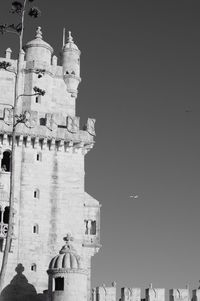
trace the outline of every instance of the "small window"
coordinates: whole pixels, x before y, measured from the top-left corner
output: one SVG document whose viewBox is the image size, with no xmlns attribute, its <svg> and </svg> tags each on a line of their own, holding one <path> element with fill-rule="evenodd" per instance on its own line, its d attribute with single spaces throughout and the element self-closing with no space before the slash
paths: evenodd
<svg viewBox="0 0 200 301">
<path fill-rule="evenodd" d="M 35 102 L 35 103 L 40 104 L 41 102 L 41 96 L 39 94 L 37 97 L 36 95 Z"/>
<path fill-rule="evenodd" d="M 39 193 L 40 195 L 39 189 L 35 189 L 34 192 L 33 196 L 35 196 L 33 197 L 39 199 Z"/>
<path fill-rule="evenodd" d="M 75 72 L 73 71 L 70 73 L 73 75 L 75 75 Z"/>
<path fill-rule="evenodd" d="M 96 235 L 96 221 L 92 221 L 91 224 L 91 233 L 90 231 L 91 235 Z"/>
<path fill-rule="evenodd" d="M 31 266 L 31 271 L 32 271 L 36 272 L 37 268 L 36 264 L 34 262 Z"/>
<path fill-rule="evenodd" d="M 39 228 L 38 224 L 34 224 L 36 225 L 33 225 L 33 232 L 34 234 L 38 234 L 39 232 Z"/>
<path fill-rule="evenodd" d="M 36 156 L 36 161 L 42 161 L 42 154 L 41 153 L 37 153 Z"/>
<path fill-rule="evenodd" d="M 64 278 L 62 277 L 59 277 L 55 278 L 55 290 L 58 291 L 63 291 L 64 289 Z"/>
</svg>

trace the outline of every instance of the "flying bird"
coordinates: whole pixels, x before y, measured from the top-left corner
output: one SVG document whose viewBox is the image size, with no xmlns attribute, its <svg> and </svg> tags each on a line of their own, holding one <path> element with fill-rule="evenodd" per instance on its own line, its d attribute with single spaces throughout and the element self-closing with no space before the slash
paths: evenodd
<svg viewBox="0 0 200 301">
<path fill-rule="evenodd" d="M 128 197 L 136 199 L 140 196 L 136 195 L 131 195 Z"/>
</svg>

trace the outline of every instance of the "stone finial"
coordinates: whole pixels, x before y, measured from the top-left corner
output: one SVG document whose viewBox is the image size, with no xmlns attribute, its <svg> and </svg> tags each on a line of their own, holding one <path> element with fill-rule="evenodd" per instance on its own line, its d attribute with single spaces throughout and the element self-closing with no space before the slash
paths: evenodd
<svg viewBox="0 0 200 301">
<path fill-rule="evenodd" d="M 116 287 L 116 281 L 113 281 L 112 283 L 112 287 Z"/>
<path fill-rule="evenodd" d="M 75 250 L 72 245 L 71 242 L 74 240 L 71 234 L 69 233 L 67 233 L 67 234 L 63 239 L 66 243 L 61 249 L 59 253 L 61 254 L 66 253 L 70 251 L 75 251 Z"/>
<path fill-rule="evenodd" d="M 65 244 L 69 243 L 69 242 L 74 240 L 74 239 L 71 234 L 72 233 L 67 233 L 65 237 L 62 239 L 67 243 Z"/>
<path fill-rule="evenodd" d="M 153 288 L 153 284 L 151 282 L 149 285 L 150 290 L 151 289 Z"/>
<path fill-rule="evenodd" d="M 73 38 L 71 34 L 71 31 L 68 31 L 68 43 L 73 43 Z"/>
<path fill-rule="evenodd" d="M 42 39 L 42 33 L 41 28 L 39 25 L 36 30 L 36 34 L 35 38 L 39 38 Z"/>
<path fill-rule="evenodd" d="M 12 52 L 11 48 L 7 48 L 5 52 L 6 56 L 6 59 L 10 59 L 11 57 Z"/>
</svg>

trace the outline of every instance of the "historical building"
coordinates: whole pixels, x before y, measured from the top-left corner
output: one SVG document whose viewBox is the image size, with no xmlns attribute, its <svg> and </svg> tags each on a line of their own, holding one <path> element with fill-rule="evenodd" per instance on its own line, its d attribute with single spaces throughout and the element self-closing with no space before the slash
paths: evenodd
<svg viewBox="0 0 200 301">
<path fill-rule="evenodd" d="M 69 31 L 67 43 L 63 45 L 62 54 L 62 63 L 58 65 L 51 46 L 43 40 L 40 26 L 36 32 L 35 38 L 24 46 L 24 50 L 20 54 L 21 65 L 20 74 L 20 95 L 18 101 L 18 114 L 22 114 L 26 118 L 16 126 L 16 158 L 15 167 L 14 218 L 12 240 L 10 248 L 5 287 L 0 294 L 0 301 L 116 301 L 116 283 L 112 283 L 111 287 L 101 286 L 91 290 L 91 257 L 100 250 L 100 203 L 85 192 L 85 184 L 84 157 L 94 145 L 95 127 L 95 120 L 89 117 L 85 125 L 81 130 L 79 117 L 76 116 L 76 101 L 80 80 L 80 51 L 74 42 Z M 1 62 L 9 62 L 11 67 L 7 70 L 0 69 L 0 208 L 0 264 L 2 260 L 8 226 L 9 210 L 10 172 L 11 148 L 12 120 L 14 97 L 15 77 L 17 62 L 11 55 L 12 51 L 8 47 L 4 58 L 0 58 Z M 145 291 L 145 298 L 142 299 L 140 288 L 122 288 L 120 301 L 165 301 L 165 289 L 156 289 L 151 286 Z M 171 289 L 169 296 L 170 301 L 191 301 L 189 289 Z M 200 288 L 193 291 L 192 301 L 200 301 Z M 46 92 L 44 96 L 35 95 L 33 87 L 38 87 Z"/>
<path fill-rule="evenodd" d="M 88 290 L 83 293 L 87 299 L 90 295 L 90 280 L 91 258 L 100 249 L 99 224 L 100 206 L 98 201 L 85 192 L 84 180 L 85 176 L 84 159 L 89 150 L 93 147 L 95 132 L 94 126 L 95 120 L 88 118 L 84 128 L 80 128 L 80 121 L 76 114 L 76 101 L 80 80 L 80 51 L 74 42 L 70 32 L 67 41 L 62 50 L 62 64 L 57 66 L 57 57 L 53 55 L 53 48 L 43 40 L 40 26 L 33 40 L 27 43 L 20 54 L 22 62 L 22 67 L 20 71 L 20 79 L 21 95 L 18 102 L 21 112 L 26 112 L 27 120 L 23 123 L 19 123 L 16 127 L 17 135 L 16 139 L 15 194 L 13 235 L 6 278 L 8 285 L 15 274 L 15 268 L 19 263 L 23 265 L 24 273 L 31 284 L 40 292 L 47 289 L 48 283 L 48 276 L 47 272 L 50 261 L 58 252 L 63 244 L 63 239 L 68 232 L 73 238 L 73 245 L 81 259 L 83 273 L 78 276 L 83 278 Z M 12 107 L 14 100 L 15 71 L 17 62 L 11 58 L 11 49 L 7 49 L 5 57 L 0 59 L 2 61 L 11 62 L 10 70 L 0 70 L 0 151 L 1 157 L 0 190 L 0 262 L 3 254 L 8 223 L 9 209 L 9 190 L 12 124 Z M 36 86 L 46 91 L 45 96 L 35 96 L 33 89 Z M 73 255 L 66 259 L 66 266 L 72 266 L 77 258 Z M 42 74 L 37 72 L 42 69 Z"/>
</svg>

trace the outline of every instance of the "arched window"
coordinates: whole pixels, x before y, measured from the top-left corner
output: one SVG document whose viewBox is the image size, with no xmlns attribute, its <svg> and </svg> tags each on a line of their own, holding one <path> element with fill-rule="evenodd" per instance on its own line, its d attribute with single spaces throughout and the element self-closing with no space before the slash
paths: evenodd
<svg viewBox="0 0 200 301">
<path fill-rule="evenodd" d="M 31 271 L 32 271 L 36 272 L 37 268 L 37 266 L 34 262 L 31 266 Z"/>
<path fill-rule="evenodd" d="M 64 277 L 58 277 L 56 278 L 55 279 L 55 290 L 58 291 L 63 291 L 64 289 Z"/>
<path fill-rule="evenodd" d="M 39 198 L 40 193 L 39 189 L 35 189 L 33 194 L 34 198 L 40 199 Z"/>
<path fill-rule="evenodd" d="M 10 209 L 7 205 L 7 207 L 5 207 L 3 215 L 3 222 L 4 224 L 8 224 L 9 222 L 9 213 Z"/>
<path fill-rule="evenodd" d="M 8 150 L 7 150 L 3 152 L 3 157 L 1 161 L 1 167 L 2 171 L 9 172 L 10 172 L 11 164 L 11 152 Z"/>
<path fill-rule="evenodd" d="M 38 224 L 34 224 L 33 227 L 33 232 L 34 234 L 38 234 L 39 232 L 39 228 Z"/>
</svg>

